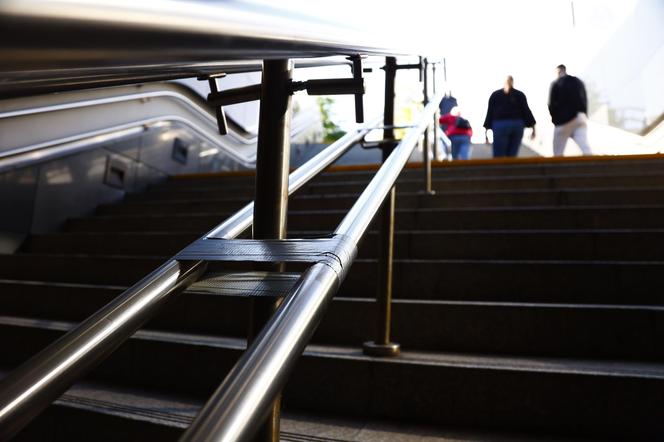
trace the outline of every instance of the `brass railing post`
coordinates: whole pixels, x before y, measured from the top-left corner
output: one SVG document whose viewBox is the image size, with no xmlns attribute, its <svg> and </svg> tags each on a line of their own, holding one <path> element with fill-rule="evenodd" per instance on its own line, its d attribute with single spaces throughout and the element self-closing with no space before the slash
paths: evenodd
<svg viewBox="0 0 664 442">
<path fill-rule="evenodd" d="M 439 144 L 440 140 L 438 135 L 439 127 L 439 116 L 440 118 L 439 109 L 434 113 L 433 122 L 433 159 L 439 162 Z M 432 63 L 432 92 L 435 97 L 436 95 L 436 63 Z"/>
<path fill-rule="evenodd" d="M 375 356 L 395 356 L 399 354 L 400 348 L 399 344 L 390 341 L 391 325 L 392 282 L 393 278 L 393 247 L 395 200 L 396 186 L 392 186 L 380 209 L 381 219 L 379 238 L 378 280 L 377 289 L 377 322 L 376 337 L 374 341 L 364 342 L 363 349 L 365 354 Z M 383 162 L 386 160 L 396 145 L 394 130 L 395 80 L 397 68 L 396 58 L 386 56 L 385 75 L 384 131 L 383 137 L 384 141 L 383 148 Z"/>
<path fill-rule="evenodd" d="M 431 158 L 429 146 L 429 127 L 424 131 L 423 146 L 423 159 L 424 181 L 424 191 L 428 194 L 432 194 L 432 183 Z M 425 57 L 423 61 L 423 102 L 423 106 L 426 107 L 429 101 L 428 94 L 428 61 Z"/>
<path fill-rule="evenodd" d="M 253 232 L 253 239 L 286 239 L 286 233 L 290 144 L 291 101 L 290 81 L 292 77 L 293 65 L 292 60 L 264 60 L 263 65 L 257 152 Z M 281 299 L 267 298 L 254 298 L 252 307 L 249 330 L 249 343 L 251 343 L 279 306 Z M 263 426 L 259 430 L 254 440 L 258 442 L 278 442 L 280 433 L 280 396 L 278 396 Z M 277 271 L 284 271 L 284 264 L 262 264 L 260 270 Z"/>
</svg>

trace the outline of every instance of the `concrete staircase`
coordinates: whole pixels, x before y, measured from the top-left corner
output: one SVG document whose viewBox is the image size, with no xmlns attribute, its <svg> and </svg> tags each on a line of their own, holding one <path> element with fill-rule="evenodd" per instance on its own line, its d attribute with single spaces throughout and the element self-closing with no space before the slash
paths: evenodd
<svg viewBox="0 0 664 442">
<path fill-rule="evenodd" d="M 441 166 L 434 169 L 435 196 L 421 195 L 422 179 L 420 170 L 406 170 L 398 182 L 393 337 L 404 353 L 394 360 L 363 356 L 360 343 L 374 338 L 377 235 L 373 230 L 363 241 L 358 258 L 284 392 L 284 440 L 424 440 L 428 438 L 479 440 L 542 440 L 577 437 L 657 440 L 664 435 L 664 257 L 664 159 L 493 163 Z M 123 204 L 100 207 L 96 216 L 70 220 L 63 232 L 31 237 L 19 254 L 0 256 L 0 365 L 6 372 L 42 348 L 244 204 L 252 197 L 252 177 L 205 176 L 174 179 L 145 193 L 128 196 Z M 93 431 L 95 440 L 175 440 L 223 378 L 245 346 L 248 299 L 189 290 L 21 433 L 19 440 L 89 440 Z M 294 238 L 332 231 L 374 172 L 353 171 L 326 173 L 291 198 L 288 229 Z"/>
</svg>

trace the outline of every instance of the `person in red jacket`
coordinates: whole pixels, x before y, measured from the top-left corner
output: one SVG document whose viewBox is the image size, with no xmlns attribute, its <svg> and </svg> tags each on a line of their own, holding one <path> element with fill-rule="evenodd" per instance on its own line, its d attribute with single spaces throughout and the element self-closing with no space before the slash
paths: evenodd
<svg viewBox="0 0 664 442">
<path fill-rule="evenodd" d="M 458 159 L 465 160 L 469 159 L 471 151 L 471 144 L 472 128 L 469 122 L 465 118 L 461 117 L 460 111 L 458 107 L 454 107 L 450 113 L 440 116 L 439 123 L 452 143 L 452 156 L 454 160 Z"/>
</svg>

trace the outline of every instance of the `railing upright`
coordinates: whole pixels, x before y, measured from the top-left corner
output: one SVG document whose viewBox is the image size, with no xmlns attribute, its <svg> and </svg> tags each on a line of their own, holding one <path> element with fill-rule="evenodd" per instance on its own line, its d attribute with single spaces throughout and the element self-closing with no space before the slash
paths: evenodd
<svg viewBox="0 0 664 442">
<path fill-rule="evenodd" d="M 431 159 L 429 141 L 429 127 L 424 131 L 423 144 L 423 159 L 424 181 L 424 192 L 428 194 L 432 194 L 432 182 Z M 422 75 L 423 81 L 423 106 L 426 107 L 429 101 L 428 88 L 429 90 L 428 81 L 428 61 L 425 57 L 423 61 Z M 435 139 L 435 132 L 434 137 Z"/>
<path fill-rule="evenodd" d="M 377 308 L 376 336 L 374 341 L 365 342 L 363 346 L 363 353 L 374 356 L 394 356 L 400 353 L 400 345 L 390 341 L 391 327 L 391 309 L 393 278 L 394 217 L 395 213 L 395 202 L 396 186 L 393 184 L 380 210 L 380 220 L 378 273 L 377 292 L 376 296 Z M 396 145 L 394 133 L 395 80 L 397 68 L 396 58 L 386 56 L 385 73 L 384 129 L 382 149 L 383 153 L 383 164 L 387 160 Z"/>
<path fill-rule="evenodd" d="M 263 65 L 257 152 L 254 216 L 252 236 L 255 239 L 286 239 L 287 221 L 288 183 L 290 148 L 290 129 L 292 101 L 290 87 L 293 69 L 292 60 L 264 60 Z M 282 300 L 281 298 L 257 297 L 252 300 L 252 308 L 250 321 L 248 343 L 252 342 L 275 312 Z M 280 431 L 280 395 L 276 396 L 265 422 L 254 439 L 257 442 L 278 442 Z M 261 263 L 256 265 L 257 270 L 270 271 L 284 271 L 285 267 L 284 263 Z"/>
<path fill-rule="evenodd" d="M 433 122 L 433 160 L 440 161 L 438 153 L 440 140 L 439 135 L 439 116 L 440 118 L 439 109 L 434 113 Z M 432 92 L 435 97 L 436 93 L 436 63 L 432 63 L 432 81 L 431 79 L 432 87 Z"/>
</svg>

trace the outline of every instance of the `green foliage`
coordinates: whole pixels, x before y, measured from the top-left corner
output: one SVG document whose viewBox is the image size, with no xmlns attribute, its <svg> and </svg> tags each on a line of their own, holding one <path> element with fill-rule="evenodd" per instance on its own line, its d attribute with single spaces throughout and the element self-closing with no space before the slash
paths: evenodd
<svg viewBox="0 0 664 442">
<path fill-rule="evenodd" d="M 317 97 L 317 101 L 321 115 L 322 123 L 324 131 L 324 142 L 329 143 L 333 142 L 345 135 L 345 131 L 341 130 L 337 124 L 332 121 L 330 115 L 330 109 L 334 101 L 332 98 L 326 97 Z"/>
</svg>

